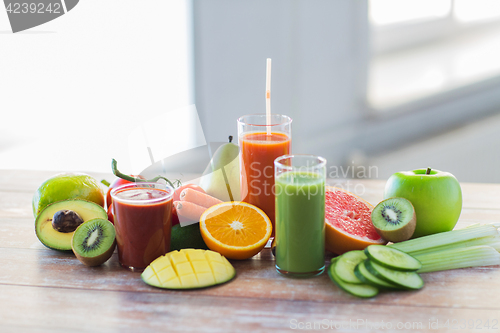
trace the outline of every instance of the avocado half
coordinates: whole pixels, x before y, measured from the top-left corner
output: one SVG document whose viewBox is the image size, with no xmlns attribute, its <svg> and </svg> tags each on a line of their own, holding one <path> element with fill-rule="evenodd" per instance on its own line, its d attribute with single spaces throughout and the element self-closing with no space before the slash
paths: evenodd
<svg viewBox="0 0 500 333">
<path fill-rule="evenodd" d="M 74 231 L 65 233 L 55 230 L 52 225 L 52 220 L 55 213 L 62 210 L 70 210 L 75 212 L 82 218 L 84 222 L 92 219 L 99 218 L 107 220 L 107 213 L 101 206 L 93 202 L 77 199 L 71 200 L 59 201 L 46 206 L 38 215 L 35 221 L 35 229 L 36 235 L 43 245 L 49 248 L 64 251 L 71 251 L 72 249 L 71 242 Z"/>
</svg>

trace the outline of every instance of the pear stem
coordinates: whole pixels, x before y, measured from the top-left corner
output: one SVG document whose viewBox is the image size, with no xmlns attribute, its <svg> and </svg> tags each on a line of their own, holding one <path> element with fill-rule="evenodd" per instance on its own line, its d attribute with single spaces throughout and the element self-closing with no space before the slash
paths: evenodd
<svg viewBox="0 0 500 333">
<path fill-rule="evenodd" d="M 431 173 L 431 168 L 428 167 L 426 171 L 426 175 L 430 175 Z"/>
<path fill-rule="evenodd" d="M 231 134 L 228 139 L 229 139 L 229 143 L 232 143 L 233 137 Z"/>
<path fill-rule="evenodd" d="M 168 179 L 164 177 L 160 176 L 158 176 L 148 180 L 134 177 L 126 175 L 120 172 L 117 168 L 117 161 L 114 159 L 112 159 L 112 170 L 114 175 L 125 180 L 132 182 L 156 182 L 160 179 L 161 179 L 165 180 L 168 184 L 174 188 L 176 188 L 172 182 Z M 176 180 L 175 183 L 180 186 L 181 184 L 180 180 Z"/>
</svg>

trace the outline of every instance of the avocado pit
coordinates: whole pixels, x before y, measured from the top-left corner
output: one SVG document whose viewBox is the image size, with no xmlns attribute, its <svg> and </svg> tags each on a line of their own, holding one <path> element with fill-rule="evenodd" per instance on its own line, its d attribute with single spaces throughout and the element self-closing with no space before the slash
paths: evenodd
<svg viewBox="0 0 500 333">
<path fill-rule="evenodd" d="M 59 232 L 65 233 L 69 233 L 75 231 L 79 225 L 84 222 L 80 215 L 74 211 L 70 210 L 60 210 L 55 213 L 52 220 L 52 225 L 53 229 Z"/>
</svg>

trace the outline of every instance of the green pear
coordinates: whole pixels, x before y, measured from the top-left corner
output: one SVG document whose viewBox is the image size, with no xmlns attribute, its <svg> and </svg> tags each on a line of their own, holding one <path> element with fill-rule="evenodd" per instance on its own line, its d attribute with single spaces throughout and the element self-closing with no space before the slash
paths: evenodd
<svg viewBox="0 0 500 333">
<path fill-rule="evenodd" d="M 215 151 L 200 180 L 200 186 L 204 189 L 206 193 L 223 201 L 240 201 L 240 177 L 239 154 L 239 147 L 231 142 L 233 137 L 229 135 L 229 142 L 222 145 Z"/>
</svg>

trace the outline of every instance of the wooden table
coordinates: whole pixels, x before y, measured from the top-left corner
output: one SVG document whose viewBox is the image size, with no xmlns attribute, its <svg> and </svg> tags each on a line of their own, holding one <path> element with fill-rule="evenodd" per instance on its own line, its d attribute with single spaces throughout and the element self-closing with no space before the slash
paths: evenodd
<svg viewBox="0 0 500 333">
<path fill-rule="evenodd" d="M 331 282 L 326 274 L 311 279 L 293 279 L 280 276 L 275 271 L 273 257 L 268 248 L 250 260 L 232 261 L 238 275 L 232 282 L 216 287 L 194 291 L 172 291 L 153 288 L 142 282 L 138 273 L 129 272 L 119 266 L 116 252 L 106 264 L 93 268 L 85 267 L 71 254 L 63 253 L 45 248 L 35 236 L 31 202 L 33 193 L 43 181 L 55 173 L 11 170 L 0 172 L 0 332 L 129 332 L 158 331 L 227 332 L 250 331 L 254 332 L 289 331 L 295 329 L 323 330 L 374 331 L 380 328 L 386 331 L 400 331 L 405 329 L 417 329 L 421 331 L 440 331 L 448 325 L 449 330 L 465 325 L 469 331 L 486 331 L 486 322 L 492 331 L 500 331 L 500 268 L 496 266 L 421 274 L 426 284 L 422 290 L 413 292 L 385 292 L 372 299 L 359 299 L 340 290 Z M 500 185 L 488 184 L 462 184 L 464 205 L 458 228 L 474 223 L 500 222 Z M 359 192 L 367 200 L 375 204 L 382 199 L 384 181 L 351 181 L 336 182 Z M 92 174 L 98 179 L 112 179 L 111 175 Z"/>
</svg>

